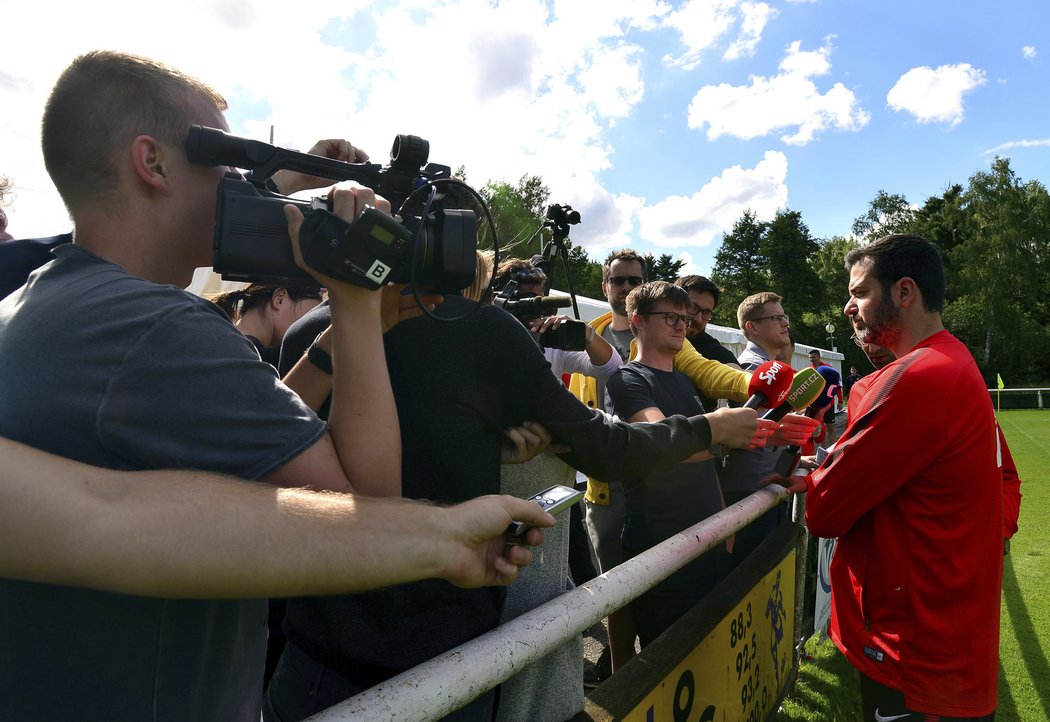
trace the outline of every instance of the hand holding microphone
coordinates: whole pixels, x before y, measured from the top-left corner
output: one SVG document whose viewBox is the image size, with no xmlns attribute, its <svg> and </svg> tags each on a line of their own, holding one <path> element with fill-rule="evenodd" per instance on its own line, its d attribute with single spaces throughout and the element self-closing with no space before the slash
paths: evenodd
<svg viewBox="0 0 1050 722">
<path fill-rule="evenodd" d="M 768 412 L 764 418 L 780 412 L 779 418 L 784 419 L 789 411 L 800 411 L 806 408 L 806 416 L 792 416 L 792 425 L 800 432 L 805 431 L 794 443 L 783 450 L 774 468 L 775 473 L 782 477 L 787 477 L 795 467 L 801 445 L 819 422 L 810 413 L 812 404 L 820 398 L 825 386 L 824 378 L 815 369 L 807 368 L 796 374 L 792 388 L 783 406 L 790 407 L 781 411 L 781 407 Z M 803 420 L 809 420 L 809 425 L 802 425 Z"/>
</svg>

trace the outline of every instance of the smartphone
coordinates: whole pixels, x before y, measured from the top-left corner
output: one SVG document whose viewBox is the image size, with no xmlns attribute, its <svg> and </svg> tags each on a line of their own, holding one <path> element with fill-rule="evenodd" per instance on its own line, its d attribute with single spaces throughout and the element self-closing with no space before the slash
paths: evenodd
<svg viewBox="0 0 1050 722">
<path fill-rule="evenodd" d="M 556 515 L 583 499 L 584 493 L 570 487 L 559 485 L 555 485 L 536 494 L 528 499 L 534 501 L 540 505 L 543 510 L 552 515 Z M 510 536 L 519 537 L 523 536 L 532 526 L 524 522 L 514 521 L 508 527 L 505 533 Z"/>
</svg>

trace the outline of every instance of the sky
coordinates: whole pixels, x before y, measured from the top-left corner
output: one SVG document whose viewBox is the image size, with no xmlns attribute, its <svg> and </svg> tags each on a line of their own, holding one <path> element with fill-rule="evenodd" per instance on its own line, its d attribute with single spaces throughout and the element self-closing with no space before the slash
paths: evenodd
<svg viewBox="0 0 1050 722">
<path fill-rule="evenodd" d="M 684 260 L 686 271 L 708 275 L 723 234 L 749 209 L 764 221 L 781 209 L 798 210 L 814 238 L 845 235 L 879 190 L 903 194 L 915 205 L 966 179 L 1002 154 L 1021 178 L 1050 182 L 1050 7 L 1046 0 L 978 2 L 971 0 L 685 0 L 509 0 L 407 0 L 286 3 L 245 0 L 35 2 L 0 0 L 0 173 L 15 180 L 9 230 L 18 238 L 66 232 L 72 225 L 46 173 L 39 148 L 39 121 L 47 95 L 60 72 L 77 54 L 96 49 L 122 50 L 158 59 L 209 82 L 228 99 L 231 132 L 266 141 L 304 151 L 320 138 L 345 137 L 383 163 L 396 133 L 410 133 L 430 140 L 430 161 L 464 169 L 471 186 L 537 174 L 551 190 L 550 202 L 572 205 L 583 217 L 569 236 L 597 261 L 616 248 L 631 247 Z"/>
</svg>

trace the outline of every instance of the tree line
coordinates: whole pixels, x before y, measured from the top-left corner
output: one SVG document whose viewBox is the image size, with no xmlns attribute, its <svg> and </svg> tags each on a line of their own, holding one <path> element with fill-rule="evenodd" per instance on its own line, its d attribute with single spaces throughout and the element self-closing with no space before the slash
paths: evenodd
<svg viewBox="0 0 1050 722">
<path fill-rule="evenodd" d="M 955 184 L 917 205 L 902 195 L 880 190 L 853 224 L 850 234 L 814 239 L 798 210 L 780 209 L 771 220 L 761 221 L 748 209 L 722 237 L 710 276 L 724 291 L 713 323 L 736 328 L 736 307 L 746 295 L 771 289 L 782 296 L 798 341 L 826 348 L 833 344 L 845 355 L 844 370 L 855 364 L 864 374 L 871 368 L 861 352 L 849 339 L 852 329 L 842 314 L 849 278 L 843 262 L 847 251 L 889 233 L 916 233 L 939 246 L 946 271 L 945 326 L 968 346 L 990 387 L 994 387 L 998 373 L 1009 386 L 1044 385 L 1050 378 L 1050 313 L 1050 196 L 1042 182 L 1018 178 L 1006 158 L 996 157 L 989 170 L 976 171 L 965 184 Z M 549 235 L 541 228 L 550 193 L 539 176 L 524 176 L 515 184 L 491 181 L 479 191 L 489 204 L 500 240 L 501 254 L 527 258 L 541 251 Z M 601 299 L 601 259 L 593 259 L 569 238 L 566 243 L 576 293 Z M 667 254 L 648 256 L 649 279 L 675 280 L 685 263 Z M 552 285 L 563 290 L 567 285 L 560 261 L 552 270 Z M 830 322 L 836 328 L 830 335 L 825 328 Z"/>
</svg>

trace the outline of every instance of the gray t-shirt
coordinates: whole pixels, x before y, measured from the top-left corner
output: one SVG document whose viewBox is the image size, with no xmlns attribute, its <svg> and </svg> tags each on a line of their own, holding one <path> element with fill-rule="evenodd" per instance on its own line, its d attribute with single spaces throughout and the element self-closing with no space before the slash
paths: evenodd
<svg viewBox="0 0 1050 722">
<path fill-rule="evenodd" d="M 55 249 L 56 260 L 32 274 L 26 286 L 0 302 L 0 435 L 62 456 L 113 469 L 195 468 L 257 479 L 298 455 L 321 437 L 326 427 L 278 378 L 273 368 L 260 360 L 254 348 L 213 305 L 176 288 L 149 283 L 72 244 Z M 143 598 L 74 588 L 0 580 L 0 706 L 11 719 L 257 720 L 266 634 L 265 600 L 197 601 Z"/>
</svg>

